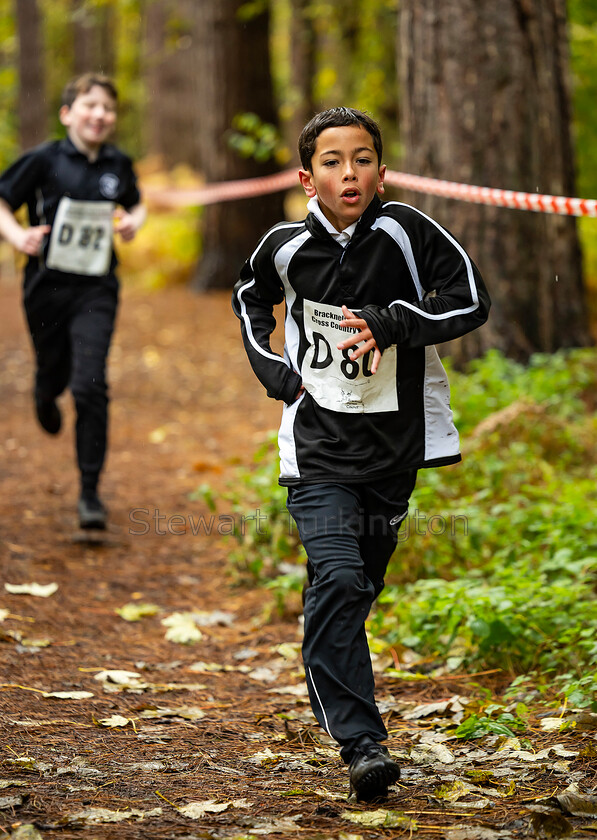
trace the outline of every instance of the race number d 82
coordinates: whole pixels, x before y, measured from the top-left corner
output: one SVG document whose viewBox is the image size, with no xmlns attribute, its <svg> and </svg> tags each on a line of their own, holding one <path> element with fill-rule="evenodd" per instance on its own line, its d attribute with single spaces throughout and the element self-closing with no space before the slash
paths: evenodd
<svg viewBox="0 0 597 840">
<path fill-rule="evenodd" d="M 51 268 L 70 273 L 98 276 L 105 275 L 109 269 L 112 251 L 113 212 L 114 208 L 113 202 L 105 201 L 96 202 L 75 200 L 64 196 L 60 202 L 50 236 L 50 243 L 46 265 Z"/>
</svg>

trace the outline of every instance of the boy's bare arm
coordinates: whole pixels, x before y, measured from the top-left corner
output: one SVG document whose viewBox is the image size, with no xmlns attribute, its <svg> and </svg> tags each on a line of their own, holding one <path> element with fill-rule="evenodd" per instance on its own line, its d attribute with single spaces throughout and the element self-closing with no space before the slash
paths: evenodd
<svg viewBox="0 0 597 840">
<path fill-rule="evenodd" d="M 131 241 L 145 221 L 147 214 L 146 206 L 140 203 L 127 211 L 122 208 L 118 208 L 114 214 L 116 219 L 115 232 L 119 234 L 124 241 Z"/>
<path fill-rule="evenodd" d="M 360 331 L 337 345 L 337 348 L 342 350 L 354 346 L 356 343 L 365 342 L 350 355 L 350 360 L 355 360 L 372 350 L 374 351 L 371 369 L 372 375 L 376 372 L 382 355 L 365 320 L 358 317 L 345 306 L 341 306 L 344 316 L 344 320 L 340 322 L 339 326 L 357 329 Z"/>
<path fill-rule="evenodd" d="M 11 208 L 6 201 L 0 198 L 0 235 L 4 237 L 14 248 L 23 253 L 32 256 L 39 254 L 42 246 L 44 237 L 49 233 L 51 229 L 50 225 L 41 225 L 24 228 L 17 220 Z"/>
</svg>

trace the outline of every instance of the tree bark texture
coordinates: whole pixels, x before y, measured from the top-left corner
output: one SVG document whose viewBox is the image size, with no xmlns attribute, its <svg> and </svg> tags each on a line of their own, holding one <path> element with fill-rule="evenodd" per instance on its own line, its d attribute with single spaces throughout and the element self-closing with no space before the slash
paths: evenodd
<svg viewBox="0 0 597 840">
<path fill-rule="evenodd" d="M 568 42 L 565 0 L 402 0 L 399 27 L 399 66 L 405 171 L 470 184 L 531 192 L 575 196 L 575 184 L 568 83 Z M 407 200 L 440 222 L 462 242 L 481 269 L 494 304 L 488 325 L 447 348 L 461 362 L 495 346 L 510 356 L 524 361 L 534 351 L 552 352 L 559 348 L 590 344 L 580 252 L 575 219 L 503 208 L 488 207 L 435 197 L 409 194 Z"/>
<path fill-rule="evenodd" d="M 312 18 L 309 13 L 311 0 L 291 0 L 290 91 L 290 102 L 292 114 L 287 126 L 288 144 L 293 154 L 293 162 L 300 165 L 297 147 L 298 138 L 303 127 L 314 115 L 316 111 L 313 88 L 316 71 L 316 53 L 315 32 Z"/>
<path fill-rule="evenodd" d="M 18 68 L 19 82 L 18 114 L 19 118 L 19 133 L 21 150 L 29 149 L 47 138 L 47 114 L 45 92 L 41 27 L 41 16 L 36 0 L 16 0 L 16 15 L 19 46 Z"/>
<path fill-rule="evenodd" d="M 148 5 L 145 17 L 146 28 L 145 67 L 149 100 L 153 105 L 147 121 L 149 135 L 148 152 L 158 155 L 167 167 L 182 162 L 198 169 L 200 165 L 198 141 L 202 117 L 202 109 L 198 81 L 199 69 L 197 56 L 198 42 L 196 13 L 194 0 L 153 0 Z"/>
<path fill-rule="evenodd" d="M 239 8 L 248 6 L 241 0 L 204 0 L 196 7 L 199 63 L 197 98 L 201 112 L 201 123 L 198 138 L 201 167 L 208 182 L 250 178 L 275 172 L 278 168 L 273 160 L 261 165 L 253 159 L 242 159 L 227 144 L 226 135 L 236 114 L 254 111 L 264 122 L 277 124 L 269 62 L 269 14 L 267 10 L 255 12 L 248 20 L 239 15 Z M 270 226 L 284 218 L 282 193 L 232 201 L 206 207 L 203 216 L 203 252 L 194 283 L 195 289 L 231 288 L 245 259 L 249 257 L 261 236 Z"/>
<path fill-rule="evenodd" d="M 112 5 L 106 5 L 90 7 L 84 0 L 73 0 L 72 9 L 74 74 L 78 75 L 88 72 L 99 73 L 112 76 L 114 72 L 114 10 Z"/>
</svg>

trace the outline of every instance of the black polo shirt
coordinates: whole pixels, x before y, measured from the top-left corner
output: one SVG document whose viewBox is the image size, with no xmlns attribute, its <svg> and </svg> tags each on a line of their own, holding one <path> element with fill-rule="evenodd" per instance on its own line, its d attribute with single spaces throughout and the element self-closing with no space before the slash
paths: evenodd
<svg viewBox="0 0 597 840">
<path fill-rule="evenodd" d="M 15 211 L 24 204 L 28 206 L 29 221 L 32 226 L 44 224 L 53 225 L 60 200 L 64 197 L 77 201 L 92 202 L 112 202 L 129 210 L 141 201 L 131 159 L 112 144 L 105 144 L 100 148 L 97 159 L 92 162 L 75 147 L 68 137 L 61 140 L 46 142 L 25 153 L 0 176 L 0 196 Z M 27 275 L 44 267 L 48 250 L 49 236 L 44 243 L 44 261 L 37 257 L 30 257 L 27 269 Z M 109 272 L 116 267 L 116 258 L 112 249 Z"/>
</svg>

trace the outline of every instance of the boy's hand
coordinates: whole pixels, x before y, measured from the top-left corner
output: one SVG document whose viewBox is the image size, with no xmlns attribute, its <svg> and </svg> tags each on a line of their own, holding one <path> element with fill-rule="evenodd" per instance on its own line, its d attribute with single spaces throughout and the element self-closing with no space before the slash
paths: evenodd
<svg viewBox="0 0 597 840">
<path fill-rule="evenodd" d="M 42 248 L 44 237 L 50 233 L 51 225 L 39 225 L 20 229 L 16 231 L 11 244 L 19 251 L 30 256 L 35 256 L 39 254 Z"/>
<path fill-rule="evenodd" d="M 133 215 L 118 207 L 114 212 L 115 222 L 114 231 L 118 233 L 125 242 L 131 241 L 136 234 L 138 228 L 137 223 Z"/>
<path fill-rule="evenodd" d="M 342 311 L 344 315 L 344 320 L 339 323 L 339 326 L 358 329 L 360 331 L 337 345 L 337 348 L 341 350 L 351 347 L 360 342 L 365 342 L 349 355 L 353 361 L 373 350 L 373 358 L 370 370 L 372 374 L 376 373 L 382 355 L 365 320 L 358 317 L 345 306 L 342 306 Z"/>
</svg>

